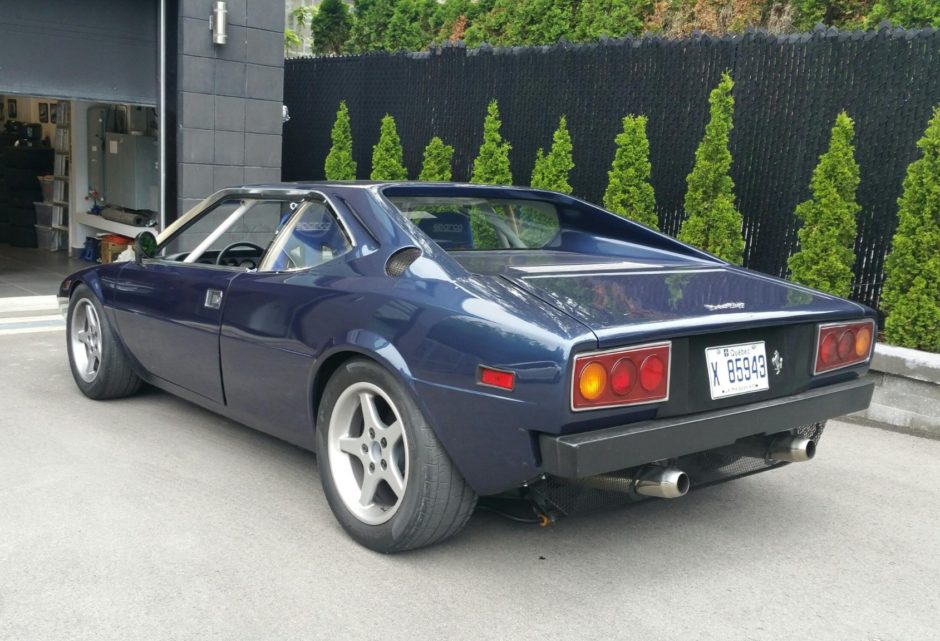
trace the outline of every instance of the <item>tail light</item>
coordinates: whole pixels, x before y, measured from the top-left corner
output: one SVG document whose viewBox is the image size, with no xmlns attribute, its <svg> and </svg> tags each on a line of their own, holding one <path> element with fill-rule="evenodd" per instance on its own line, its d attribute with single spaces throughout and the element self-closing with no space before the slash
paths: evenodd
<svg viewBox="0 0 940 641">
<path fill-rule="evenodd" d="M 628 348 L 582 354 L 575 357 L 573 374 L 571 404 L 572 410 L 577 411 L 609 407 L 617 407 L 664 401 L 668 399 L 671 343 L 666 342 Z"/>
<path fill-rule="evenodd" d="M 818 331 L 814 370 L 814 375 L 833 370 L 865 362 L 870 358 L 874 335 L 874 323 L 869 320 L 860 322 L 819 325 Z"/>
</svg>

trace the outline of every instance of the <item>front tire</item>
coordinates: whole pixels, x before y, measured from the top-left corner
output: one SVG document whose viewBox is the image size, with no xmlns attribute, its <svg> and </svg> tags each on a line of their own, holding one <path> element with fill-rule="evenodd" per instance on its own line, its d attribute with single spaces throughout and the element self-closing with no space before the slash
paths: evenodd
<svg viewBox="0 0 940 641">
<path fill-rule="evenodd" d="M 142 382 L 134 371 L 105 314 L 102 306 L 92 291 L 83 284 L 78 284 L 70 298 L 66 324 L 67 338 L 67 348 L 71 372 L 78 387 L 87 397 L 98 400 L 126 397 L 138 391 Z"/>
<path fill-rule="evenodd" d="M 409 394 L 387 370 L 370 360 L 355 359 L 342 364 L 326 385 L 320 405 L 317 424 L 317 439 L 319 471 L 324 492 L 336 518 L 351 537 L 364 546 L 382 553 L 398 552 L 430 545 L 454 535 L 466 524 L 476 504 L 476 496 L 454 466 Z"/>
</svg>

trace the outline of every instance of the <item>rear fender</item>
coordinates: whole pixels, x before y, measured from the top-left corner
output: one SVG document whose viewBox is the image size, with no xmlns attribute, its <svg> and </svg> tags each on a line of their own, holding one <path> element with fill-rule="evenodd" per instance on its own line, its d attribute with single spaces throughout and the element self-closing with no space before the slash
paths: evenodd
<svg viewBox="0 0 940 641">
<path fill-rule="evenodd" d="M 311 370 L 308 382 L 308 388 L 312 401 L 310 405 L 310 423 L 316 430 L 316 421 L 319 408 L 320 394 L 338 364 L 343 361 L 359 356 L 375 361 L 392 373 L 404 388 L 408 389 L 420 409 L 426 414 L 426 409 L 416 394 L 413 376 L 403 356 L 388 340 L 368 330 L 354 330 L 334 339 L 331 345 L 320 354 Z"/>
<path fill-rule="evenodd" d="M 385 338 L 367 330 L 356 330 L 342 336 L 318 358 L 309 378 L 311 424 L 315 429 L 321 393 L 330 375 L 342 361 L 359 356 L 373 360 L 383 366 L 401 383 L 424 416 L 451 460 L 471 487 L 479 494 L 493 494 L 516 487 L 538 474 L 537 452 L 531 433 L 523 427 L 524 422 L 517 413 L 530 411 L 532 406 L 516 399 L 509 399 L 477 389 L 460 389 L 416 378 L 399 350 Z M 506 420 L 511 414 L 519 420 Z"/>
</svg>

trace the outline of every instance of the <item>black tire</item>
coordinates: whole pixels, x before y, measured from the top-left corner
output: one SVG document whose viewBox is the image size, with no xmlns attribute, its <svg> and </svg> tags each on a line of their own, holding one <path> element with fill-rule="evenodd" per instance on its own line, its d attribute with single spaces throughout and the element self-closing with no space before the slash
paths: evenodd
<svg viewBox="0 0 940 641">
<path fill-rule="evenodd" d="M 477 497 L 451 461 L 409 393 L 386 369 L 368 359 L 353 359 L 341 365 L 328 382 L 323 393 L 317 419 L 317 451 L 319 471 L 324 492 L 335 517 L 350 536 L 361 545 L 381 553 L 394 553 L 431 545 L 457 534 L 464 526 L 475 508 Z M 367 523 L 350 510 L 337 487 L 337 478 L 331 457 L 350 456 L 346 465 L 357 466 L 354 457 L 330 447 L 330 425 L 339 401 L 344 392 L 352 393 L 364 384 L 373 386 L 384 392 L 397 409 L 403 428 L 402 450 L 407 449 L 407 465 L 402 476 L 405 480 L 402 494 L 387 521 L 376 524 Z M 341 430 L 344 423 L 337 414 L 337 424 Z M 395 410 L 385 406 L 386 415 Z"/>
<path fill-rule="evenodd" d="M 66 324 L 66 339 L 70 368 L 75 382 L 85 396 L 97 400 L 120 398 L 132 395 L 138 391 L 141 385 L 141 380 L 134 371 L 120 341 L 118 340 L 101 304 L 93 292 L 83 284 L 79 284 L 74 290 L 70 298 Z M 96 314 L 100 341 L 97 370 L 88 381 L 88 371 L 83 375 L 79 370 L 78 359 L 73 350 L 85 348 L 80 344 L 77 345 L 73 335 L 73 324 L 76 320 L 75 315 L 86 305 L 91 306 Z"/>
</svg>

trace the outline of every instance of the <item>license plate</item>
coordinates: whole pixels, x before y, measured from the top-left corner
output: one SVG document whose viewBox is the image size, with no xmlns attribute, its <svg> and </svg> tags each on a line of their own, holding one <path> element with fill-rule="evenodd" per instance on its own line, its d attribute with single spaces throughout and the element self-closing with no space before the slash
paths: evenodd
<svg viewBox="0 0 940 641">
<path fill-rule="evenodd" d="M 706 358 L 712 400 L 761 391 L 769 389 L 769 381 L 765 347 L 765 342 L 758 342 L 707 348 Z"/>
</svg>

